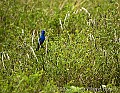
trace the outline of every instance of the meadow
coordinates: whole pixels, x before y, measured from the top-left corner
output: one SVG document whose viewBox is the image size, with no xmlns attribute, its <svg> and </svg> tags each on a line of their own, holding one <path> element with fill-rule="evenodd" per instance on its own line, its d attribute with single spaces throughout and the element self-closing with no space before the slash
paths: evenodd
<svg viewBox="0 0 120 93">
<path fill-rule="evenodd" d="M 0 93 L 96 93 L 119 93 L 120 89 L 120 0 L 57 0 L 1 0 L 0 3 L 0 66 Z M 39 34 L 41 30 L 45 30 L 46 39 L 43 45 L 44 47 L 37 51 L 36 50 L 38 39 Z"/>
</svg>

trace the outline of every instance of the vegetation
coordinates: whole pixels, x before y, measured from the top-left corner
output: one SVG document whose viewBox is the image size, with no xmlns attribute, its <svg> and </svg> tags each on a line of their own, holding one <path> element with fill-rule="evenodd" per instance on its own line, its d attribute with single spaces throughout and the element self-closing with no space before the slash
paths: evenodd
<svg viewBox="0 0 120 93">
<path fill-rule="evenodd" d="M 0 61 L 0 92 L 3 93 L 62 93 L 91 93 L 95 92 L 95 88 L 102 90 L 96 92 L 102 93 L 107 91 L 102 91 L 103 87 L 107 89 L 112 93 L 118 93 L 120 90 L 120 17 L 119 13 L 120 8 L 119 1 L 115 0 L 49 0 L 1 0 L 0 3 L 0 54 L 1 52 Z M 46 32 L 46 39 L 43 45 L 44 47 L 37 51 L 36 50 L 38 35 L 43 28 Z"/>
</svg>

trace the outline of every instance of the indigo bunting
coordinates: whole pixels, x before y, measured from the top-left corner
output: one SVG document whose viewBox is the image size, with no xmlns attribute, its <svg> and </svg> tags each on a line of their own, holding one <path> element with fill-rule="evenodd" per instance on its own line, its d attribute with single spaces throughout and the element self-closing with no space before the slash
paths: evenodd
<svg viewBox="0 0 120 93">
<path fill-rule="evenodd" d="M 45 39 L 45 34 L 44 36 L 45 32 L 43 29 L 41 32 L 41 36 L 40 34 L 38 41 L 38 45 L 36 51 L 39 50 L 40 47 L 43 43 Z"/>
</svg>

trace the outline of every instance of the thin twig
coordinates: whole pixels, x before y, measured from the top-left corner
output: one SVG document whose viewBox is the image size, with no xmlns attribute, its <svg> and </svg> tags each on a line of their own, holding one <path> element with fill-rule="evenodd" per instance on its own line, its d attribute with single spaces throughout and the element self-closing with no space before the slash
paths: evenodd
<svg viewBox="0 0 120 93">
<path fill-rule="evenodd" d="M 5 70 L 4 58 L 4 51 L 1 56 L 2 56 L 2 63 Z"/>
<path fill-rule="evenodd" d="M 46 35 L 46 54 L 47 56 L 48 44 L 48 37 Z"/>
<path fill-rule="evenodd" d="M 30 45 L 30 48 L 33 53 L 33 54 L 37 61 L 38 63 L 38 59 L 32 47 Z"/>
</svg>

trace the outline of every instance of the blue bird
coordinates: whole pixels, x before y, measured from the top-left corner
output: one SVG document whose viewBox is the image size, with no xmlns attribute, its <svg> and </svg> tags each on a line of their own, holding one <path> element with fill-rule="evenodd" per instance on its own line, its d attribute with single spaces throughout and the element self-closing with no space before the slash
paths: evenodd
<svg viewBox="0 0 120 93">
<path fill-rule="evenodd" d="M 39 50 L 40 46 L 42 46 L 43 43 L 45 39 L 45 31 L 43 29 L 41 32 L 41 35 L 39 36 L 37 49 L 35 50 Z"/>
</svg>

